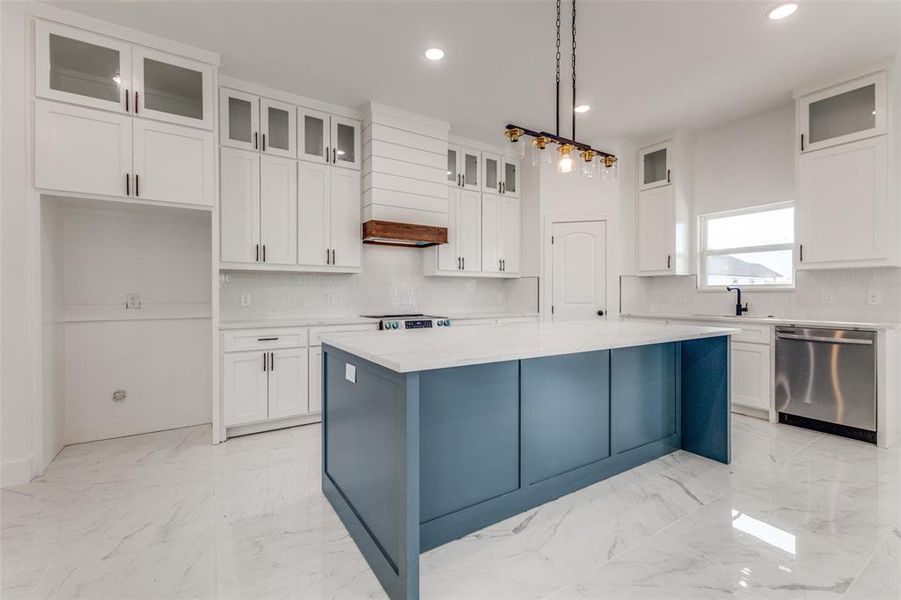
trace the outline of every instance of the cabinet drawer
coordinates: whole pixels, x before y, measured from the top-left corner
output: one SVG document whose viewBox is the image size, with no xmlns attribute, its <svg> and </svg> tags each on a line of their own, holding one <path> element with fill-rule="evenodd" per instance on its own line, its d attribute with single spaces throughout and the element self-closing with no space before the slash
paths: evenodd
<svg viewBox="0 0 901 600">
<path fill-rule="evenodd" d="M 770 344 L 770 333 L 771 327 L 762 325 L 761 326 L 751 325 L 737 325 L 729 325 L 741 329 L 741 332 L 733 336 L 733 341 L 740 342 L 766 344 Z"/>
<path fill-rule="evenodd" d="M 286 329 L 266 329 L 236 330 L 228 331 L 223 334 L 223 352 L 229 352 L 297 347 L 307 347 L 307 328 L 288 328 Z"/>
<path fill-rule="evenodd" d="M 313 327 L 309 328 L 309 346 L 321 346 L 320 336 L 324 334 L 333 333 L 355 332 L 362 331 L 377 331 L 378 327 L 376 323 L 361 323 L 354 324 L 327 326 Z"/>
</svg>

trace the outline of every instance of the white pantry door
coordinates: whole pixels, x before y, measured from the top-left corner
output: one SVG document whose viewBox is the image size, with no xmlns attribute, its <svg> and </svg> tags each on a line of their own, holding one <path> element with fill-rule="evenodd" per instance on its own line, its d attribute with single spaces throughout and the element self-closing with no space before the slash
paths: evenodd
<svg viewBox="0 0 901 600">
<path fill-rule="evenodd" d="M 606 221 L 585 221 L 583 222 L 556 222 L 552 224 L 552 319 L 557 320 L 590 319 L 597 318 L 606 313 Z"/>
</svg>

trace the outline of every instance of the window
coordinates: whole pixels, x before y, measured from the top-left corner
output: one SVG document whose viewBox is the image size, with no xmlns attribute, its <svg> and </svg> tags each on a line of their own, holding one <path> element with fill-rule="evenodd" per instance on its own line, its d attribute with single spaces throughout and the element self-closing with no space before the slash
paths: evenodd
<svg viewBox="0 0 901 600">
<path fill-rule="evenodd" d="M 794 284 L 793 259 L 794 237 L 794 206 L 790 203 L 781 203 L 722 213 L 704 215 L 699 218 L 700 242 L 699 282 L 702 289 L 733 285 L 779 288 L 791 288 Z"/>
</svg>

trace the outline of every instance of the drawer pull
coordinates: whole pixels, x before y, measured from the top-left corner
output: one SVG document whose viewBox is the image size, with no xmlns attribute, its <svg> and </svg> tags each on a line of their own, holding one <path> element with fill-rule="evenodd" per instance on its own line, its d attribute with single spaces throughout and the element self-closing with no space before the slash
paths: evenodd
<svg viewBox="0 0 901 600">
<path fill-rule="evenodd" d="M 258 341 L 276 341 L 280 338 L 276 337 L 265 337 L 261 338 L 258 338 Z"/>
</svg>

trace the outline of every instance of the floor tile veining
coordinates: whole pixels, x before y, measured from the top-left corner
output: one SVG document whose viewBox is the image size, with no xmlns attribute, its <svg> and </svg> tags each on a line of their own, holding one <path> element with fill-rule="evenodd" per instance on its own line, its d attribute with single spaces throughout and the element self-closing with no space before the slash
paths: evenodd
<svg viewBox="0 0 901 600">
<path fill-rule="evenodd" d="M 901 599 L 901 449 L 882 450 L 860 443 L 742 417 L 733 417 L 733 465 L 725 466 L 680 451 L 497 524 L 421 555 L 423 599 L 496 598 L 792 598 Z M 380 586 L 319 488 L 320 427 L 308 426 L 234 439 L 220 446 L 210 446 L 207 426 L 184 429 L 67 447 L 42 477 L 27 485 L 2 490 L 1 578 L 2 598 L 385 598 Z"/>
</svg>

